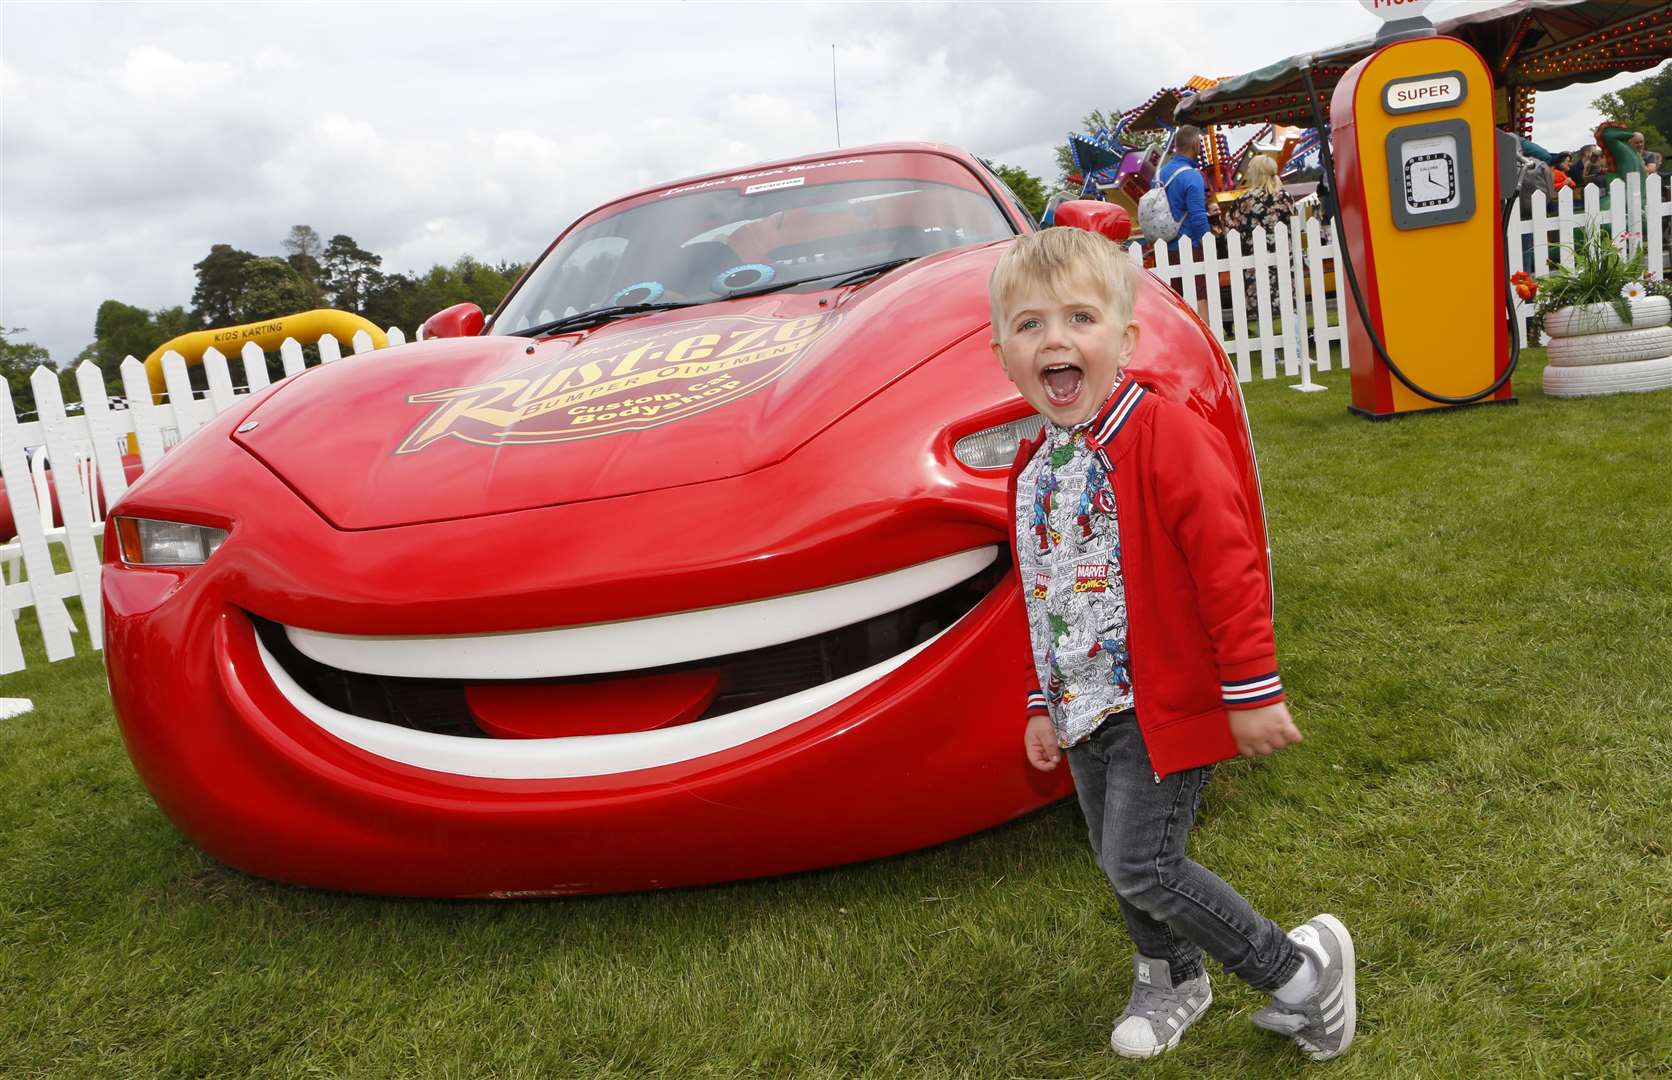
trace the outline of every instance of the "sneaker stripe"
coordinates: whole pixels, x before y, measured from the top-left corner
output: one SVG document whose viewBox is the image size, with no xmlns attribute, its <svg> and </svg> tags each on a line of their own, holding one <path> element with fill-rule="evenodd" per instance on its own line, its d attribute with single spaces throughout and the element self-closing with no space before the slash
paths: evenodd
<svg viewBox="0 0 1672 1080">
<path fill-rule="evenodd" d="M 1178 1029 L 1180 1025 L 1178 1020 L 1172 1017 L 1167 1017 L 1166 1021 L 1174 1030 Z"/>
<path fill-rule="evenodd" d="M 1345 1023 L 1345 1017 L 1336 1020 L 1333 1024 L 1325 1027 L 1324 1032 L 1326 1035 L 1330 1035 L 1341 1029 Z"/>
<path fill-rule="evenodd" d="M 1344 989 L 1345 984 L 1344 980 L 1337 983 L 1333 991 L 1320 1002 L 1321 1007 L 1327 1008 L 1336 1002 L 1340 997 Z"/>
</svg>

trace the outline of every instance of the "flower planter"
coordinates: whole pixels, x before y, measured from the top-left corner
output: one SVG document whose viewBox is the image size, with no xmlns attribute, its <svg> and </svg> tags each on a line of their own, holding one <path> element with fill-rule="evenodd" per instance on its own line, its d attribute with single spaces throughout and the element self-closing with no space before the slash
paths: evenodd
<svg viewBox="0 0 1672 1080">
<path fill-rule="evenodd" d="M 1629 302 L 1632 320 L 1628 326 L 1620 319 L 1612 304 L 1602 303 L 1563 308 L 1551 312 L 1544 318 L 1544 328 L 1551 337 L 1556 339 L 1659 328 L 1672 322 L 1672 301 L 1663 296 L 1647 296 Z"/>
<path fill-rule="evenodd" d="M 1577 366 L 1638 361 L 1672 356 L 1672 325 L 1601 333 L 1575 337 L 1555 337 L 1548 346 L 1548 363 L 1554 366 Z"/>
<path fill-rule="evenodd" d="M 1652 391 L 1672 386 L 1672 300 L 1659 296 L 1648 296 L 1630 300 L 1631 324 L 1623 323 L 1612 304 L 1593 304 L 1558 309 L 1545 316 L 1544 327 L 1551 336 L 1542 389 L 1548 396 L 1569 397 Z"/>
<path fill-rule="evenodd" d="M 1547 366 L 1544 371 L 1543 388 L 1547 395 L 1555 397 L 1571 397 L 1653 391 L 1672 387 L 1672 356 L 1658 359 L 1587 366 Z"/>
</svg>

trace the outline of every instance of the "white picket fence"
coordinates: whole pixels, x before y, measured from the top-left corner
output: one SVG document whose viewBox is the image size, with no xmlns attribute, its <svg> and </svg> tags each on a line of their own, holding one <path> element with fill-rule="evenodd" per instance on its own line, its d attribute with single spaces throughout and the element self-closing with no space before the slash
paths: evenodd
<svg viewBox="0 0 1672 1080">
<path fill-rule="evenodd" d="M 1234 232 L 1196 252 L 1183 244 L 1176 262 L 1163 244 L 1153 244 L 1154 273 L 1206 308 L 1206 320 L 1235 365 L 1240 380 L 1310 377 L 1311 373 L 1349 366 L 1349 347 L 1338 297 L 1351 304 L 1334 236 L 1325 241 L 1319 220 L 1296 215 L 1283 230 L 1256 229 L 1247 252 Z M 1578 201 L 1570 188 L 1561 191 L 1553 209 L 1542 192 L 1533 196 L 1529 215 L 1523 215 L 1518 201 L 1505 232 L 1512 272 L 1546 273 L 1551 262 L 1573 266 L 1575 236 L 1580 230 L 1602 226 L 1635 249 L 1646 249 L 1646 267 L 1663 280 L 1672 270 L 1672 201 L 1666 176 L 1650 176 L 1646 196 L 1638 186 L 1612 181 L 1607 212 L 1601 209 L 1601 188 L 1588 185 Z M 1524 346 L 1534 305 L 1516 299 L 1517 329 Z M 1250 275 L 1258 283 L 1252 308 L 1245 294 Z M 1276 293 L 1270 289 L 1270 267 L 1278 267 Z M 1144 248 L 1135 242 L 1128 247 L 1135 258 L 1143 258 Z M 1332 345 L 1339 351 L 1332 366 Z M 1529 252 L 1524 238 L 1533 238 Z"/>
<path fill-rule="evenodd" d="M 1338 347 L 1342 365 L 1346 364 L 1347 336 L 1334 292 L 1326 291 L 1327 274 L 1346 278 L 1339 268 L 1339 250 L 1333 234 L 1327 240 L 1319 220 L 1295 215 L 1284 229 L 1255 228 L 1248 251 L 1244 252 L 1240 235 L 1232 231 L 1217 242 L 1203 244 L 1199 256 L 1189 244 L 1181 244 L 1176 263 L 1164 244 L 1153 244 L 1154 274 L 1176 288 L 1205 315 L 1207 323 L 1234 364 L 1240 381 L 1286 377 L 1310 378 L 1310 372 L 1330 370 L 1332 345 Z M 1135 259 L 1143 259 L 1143 246 L 1135 241 L 1128 249 Z M 1252 308 L 1247 293 L 1255 294 Z"/>
<path fill-rule="evenodd" d="M 1574 244 L 1580 231 L 1601 225 L 1615 238 L 1625 236 L 1632 251 L 1644 249 L 1647 269 L 1664 281 L 1672 267 L 1672 199 L 1667 178 L 1657 174 L 1649 177 L 1646 192 L 1617 178 L 1610 186 L 1608 211 L 1600 210 L 1601 189 L 1594 185 L 1585 187 L 1579 200 L 1571 188 L 1560 191 L 1553 210 L 1541 192 L 1531 198 L 1531 213 L 1524 218 L 1517 205 L 1507 231 L 1512 272 L 1525 270 L 1537 276 L 1546 273 L 1552 262 L 1571 267 L 1574 263 Z M 1527 323 L 1532 316 L 1533 305 L 1517 300 L 1517 314 L 1522 343 L 1527 344 Z M 1524 240 L 1532 236 L 1530 253 Z"/>
<path fill-rule="evenodd" d="M 112 408 L 100 368 L 86 361 L 74 371 L 82 409 L 72 416 L 66 409 L 55 370 L 39 367 L 30 378 L 39 418 L 26 422 L 18 420 L 8 385 L 0 380 L 0 470 L 18 536 L 0 547 L 0 675 L 25 667 L 16 623 L 23 610 L 33 609 L 50 662 L 74 656 L 73 635 L 79 632 L 64 600 L 79 598 L 88 648 L 102 649 L 98 538 L 102 534 L 104 509 L 121 497 L 128 487 L 122 457 L 131 433 L 144 466 L 151 469 L 166 451 L 244 397 L 269 386 L 266 353 L 252 341 L 240 353 L 244 385 L 236 388 L 227 357 L 211 347 L 202 358 L 208 390 L 200 397 L 192 391 L 186 360 L 177 352 L 166 353 L 162 361 L 168 402 L 154 405 L 144 364 L 130 355 L 120 367 L 127 408 Z M 278 351 L 286 377 L 304 370 L 304 348 L 289 338 Z M 322 364 L 340 361 L 343 353 L 336 338 L 326 334 L 317 344 Z M 371 336 L 360 330 L 350 342 L 355 355 L 375 349 Z M 43 472 L 49 463 L 60 514 L 54 515 Z M 59 573 L 53 564 L 53 547 L 63 548 L 71 569 Z M 389 347 L 405 344 L 404 332 L 392 327 L 387 334 Z"/>
<path fill-rule="evenodd" d="M 131 432 L 147 469 L 170 447 L 240 399 L 269 385 L 265 356 L 252 342 L 240 353 L 245 386 L 236 388 L 227 359 L 212 348 L 203 357 L 208 391 L 201 397 L 192 392 L 184 358 L 170 352 L 163 362 L 169 404 L 154 405 L 143 365 L 131 356 L 120 367 L 128 408 L 111 408 L 98 367 L 86 362 L 75 371 L 83 411 L 67 415 L 55 371 L 38 369 L 31 380 L 40 419 L 21 423 L 13 410 L 8 386 L 0 381 L 0 465 L 19 538 L 0 547 L 0 675 L 22 669 L 24 663 L 15 622 L 23 610 L 34 609 L 49 661 L 73 656 L 76 628 L 63 601 L 79 596 L 89 648 L 102 648 L 96 537 L 102 534 L 103 511 L 127 489 L 120 455 Z M 1343 369 L 1349 362 L 1341 289 L 1346 288 L 1336 241 L 1325 238 L 1319 222 L 1296 215 L 1283 230 L 1256 230 L 1248 252 L 1234 233 L 1174 262 L 1161 244 L 1154 247 L 1155 273 L 1170 284 L 1182 282 L 1184 295 L 1201 298 L 1209 326 L 1227 350 L 1241 380 L 1295 378 L 1310 387 L 1312 373 Z M 1600 211 L 1598 188 L 1587 188 L 1577 206 L 1572 191 L 1562 191 L 1553 213 L 1542 195 L 1535 196 L 1529 217 L 1514 211 L 1506 235 L 1513 270 L 1545 267 L 1549 258 L 1571 265 L 1574 232 L 1596 223 L 1646 249 L 1649 267 L 1664 278 L 1669 268 L 1672 209 L 1665 179 L 1654 177 L 1646 200 L 1621 181 L 1614 181 L 1609 212 Z M 290 339 L 278 350 L 286 376 L 303 370 L 303 349 Z M 41 472 L 48 461 L 52 468 L 61 514 L 54 518 Z M 341 359 L 339 342 L 328 335 L 318 343 L 323 363 Z M 57 573 L 51 560 L 54 545 L 66 551 L 71 570 Z M 355 354 L 373 350 L 371 338 L 362 332 L 352 340 Z M 1516 320 L 1524 343 L 1531 309 L 1522 304 Z M 389 346 L 404 344 L 406 335 L 391 328 Z M 1522 243 L 1532 236 L 1530 268 Z M 1128 250 L 1140 260 L 1144 250 L 1136 242 Z M 1247 281 L 1259 283 L 1249 305 Z M 1275 292 L 1270 287 L 1272 266 L 1278 268 Z"/>
</svg>

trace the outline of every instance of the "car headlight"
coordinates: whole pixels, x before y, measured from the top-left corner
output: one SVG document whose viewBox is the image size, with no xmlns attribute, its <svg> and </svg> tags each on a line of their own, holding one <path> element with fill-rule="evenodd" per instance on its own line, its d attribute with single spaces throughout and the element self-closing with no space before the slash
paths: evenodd
<svg viewBox="0 0 1672 1080">
<path fill-rule="evenodd" d="M 1043 427 L 1043 418 L 1036 413 L 1025 417 L 976 432 L 959 439 L 953 447 L 954 454 L 960 462 L 973 469 L 991 469 L 1008 468 L 1013 462 L 1020 445 L 1025 441 L 1038 437 Z"/>
<path fill-rule="evenodd" d="M 116 531 L 123 561 L 131 565 L 162 566 L 202 565 L 229 536 L 225 529 L 152 519 L 117 516 Z"/>
</svg>

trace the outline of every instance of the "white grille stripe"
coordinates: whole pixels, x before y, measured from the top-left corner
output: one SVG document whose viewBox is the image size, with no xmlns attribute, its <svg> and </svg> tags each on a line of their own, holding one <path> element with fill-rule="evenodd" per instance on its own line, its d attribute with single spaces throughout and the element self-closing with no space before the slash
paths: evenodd
<svg viewBox="0 0 1672 1080">
<path fill-rule="evenodd" d="M 662 729 L 617 734 L 526 739 L 489 739 L 451 736 L 409 729 L 344 713 L 315 699 L 292 678 L 256 637 L 257 652 L 276 688 L 304 716 L 338 738 L 375 755 L 441 773 L 508 779 L 535 779 L 592 776 L 659 767 L 730 749 L 794 724 L 858 692 L 905 664 L 963 623 L 961 619 L 924 642 L 871 667 L 791 695 L 723 715 Z"/>
<path fill-rule="evenodd" d="M 326 666 L 373 675 L 470 680 L 526 679 L 605 674 L 641 668 L 651 656 L 659 666 L 732 654 L 815 636 L 911 605 L 973 576 L 998 558 L 998 547 L 989 545 L 880 575 L 819 589 L 726 606 L 678 612 L 646 618 L 539 630 L 442 636 L 352 636 L 287 626 L 285 632 L 299 652 Z"/>
</svg>

